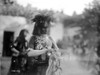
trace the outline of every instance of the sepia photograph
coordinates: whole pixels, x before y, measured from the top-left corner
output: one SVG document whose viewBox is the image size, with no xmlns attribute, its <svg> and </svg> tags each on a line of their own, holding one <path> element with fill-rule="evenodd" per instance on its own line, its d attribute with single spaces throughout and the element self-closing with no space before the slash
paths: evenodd
<svg viewBox="0 0 100 75">
<path fill-rule="evenodd" d="M 0 0 L 0 75 L 100 75 L 100 23 L 100 0 Z"/>
</svg>

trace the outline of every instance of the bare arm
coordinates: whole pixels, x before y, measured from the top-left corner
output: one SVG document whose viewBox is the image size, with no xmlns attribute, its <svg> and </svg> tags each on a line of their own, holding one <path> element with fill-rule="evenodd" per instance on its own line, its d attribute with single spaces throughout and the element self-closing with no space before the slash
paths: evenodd
<svg viewBox="0 0 100 75">
<path fill-rule="evenodd" d="M 29 57 L 38 56 L 47 52 L 47 49 L 39 50 L 34 50 L 34 39 L 35 41 L 34 36 L 32 36 L 29 42 L 29 50 L 28 48 L 29 52 L 27 54 Z"/>
<path fill-rule="evenodd" d="M 15 41 L 11 46 L 11 51 L 18 54 L 19 52 L 16 48 L 16 47 L 18 43 L 17 38 Z"/>
<path fill-rule="evenodd" d="M 52 49 L 56 51 L 57 55 L 59 55 L 60 57 L 61 54 L 58 47 L 56 43 L 52 38 L 51 36 L 50 39 L 52 42 Z"/>
<path fill-rule="evenodd" d="M 30 39 L 29 44 L 29 50 L 28 48 L 29 52 L 27 54 L 29 57 L 38 56 L 47 52 L 47 51 L 51 51 L 51 49 L 47 49 L 39 50 L 34 50 L 34 45 L 35 37 L 33 35 Z"/>
<path fill-rule="evenodd" d="M 52 38 L 53 37 L 49 37 L 52 42 L 52 48 L 58 50 L 59 49 L 56 43 Z"/>
<path fill-rule="evenodd" d="M 19 53 L 20 52 L 16 49 L 14 48 L 10 49 L 15 53 Z"/>
<path fill-rule="evenodd" d="M 38 50 L 28 49 L 30 50 L 27 54 L 29 57 L 36 56 L 46 53 L 48 50 L 44 49 L 45 50 Z"/>
</svg>

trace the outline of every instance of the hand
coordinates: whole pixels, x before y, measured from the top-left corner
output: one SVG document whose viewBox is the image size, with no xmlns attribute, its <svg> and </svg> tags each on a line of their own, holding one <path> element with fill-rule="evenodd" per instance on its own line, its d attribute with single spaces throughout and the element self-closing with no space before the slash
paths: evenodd
<svg viewBox="0 0 100 75">
<path fill-rule="evenodd" d="M 49 52 L 53 52 L 53 49 L 52 48 L 50 49 L 46 50 Z"/>
<path fill-rule="evenodd" d="M 47 52 L 47 55 L 50 56 L 51 56 L 52 53 L 51 52 Z"/>
<path fill-rule="evenodd" d="M 29 51 L 34 50 L 32 48 L 28 48 L 27 51 Z"/>
<path fill-rule="evenodd" d="M 19 53 L 14 53 L 15 56 L 19 56 Z"/>
</svg>

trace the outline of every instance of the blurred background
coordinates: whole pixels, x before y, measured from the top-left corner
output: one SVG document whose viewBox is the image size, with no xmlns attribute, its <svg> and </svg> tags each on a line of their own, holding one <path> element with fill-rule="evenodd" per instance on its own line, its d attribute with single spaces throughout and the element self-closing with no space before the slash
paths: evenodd
<svg viewBox="0 0 100 75">
<path fill-rule="evenodd" d="M 0 0 L 0 62 L 0 70 L 1 75 L 7 75 L 8 70 L 9 71 L 11 56 L 12 53 L 10 47 L 11 42 L 18 36 L 20 30 L 24 28 L 28 29 L 30 33 L 29 37 L 27 38 L 29 39 L 34 28 L 34 23 L 32 23 L 31 19 L 34 18 L 35 15 L 40 14 L 50 15 L 52 17 L 53 21 L 51 24 L 52 25 L 50 34 L 56 42 L 62 54 L 62 57 L 60 58 L 67 58 L 67 60 L 61 63 L 63 64 L 62 66 L 63 70 L 67 70 L 61 75 L 100 75 L 100 49 L 99 51 L 100 45 L 100 4 L 100 0 L 69 0 L 44 0 Z"/>
</svg>

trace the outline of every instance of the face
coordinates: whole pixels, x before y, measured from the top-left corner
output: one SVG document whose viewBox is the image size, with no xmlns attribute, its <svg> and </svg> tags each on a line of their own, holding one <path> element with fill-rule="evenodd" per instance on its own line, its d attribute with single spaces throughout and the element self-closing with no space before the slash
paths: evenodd
<svg viewBox="0 0 100 75">
<path fill-rule="evenodd" d="M 47 22 L 45 22 L 43 26 L 44 28 L 48 28 L 49 27 L 49 23 Z"/>
<path fill-rule="evenodd" d="M 51 31 L 48 30 L 50 30 L 49 23 L 47 22 L 45 22 L 41 29 L 42 32 L 47 34 Z"/>
<path fill-rule="evenodd" d="M 24 34 L 25 37 L 27 37 L 28 33 L 28 31 L 25 31 Z"/>
<path fill-rule="evenodd" d="M 50 23 L 46 20 L 38 20 L 35 24 L 36 26 L 34 27 L 36 27 L 33 33 L 35 35 L 36 35 L 49 34 L 50 32 Z"/>
</svg>

